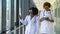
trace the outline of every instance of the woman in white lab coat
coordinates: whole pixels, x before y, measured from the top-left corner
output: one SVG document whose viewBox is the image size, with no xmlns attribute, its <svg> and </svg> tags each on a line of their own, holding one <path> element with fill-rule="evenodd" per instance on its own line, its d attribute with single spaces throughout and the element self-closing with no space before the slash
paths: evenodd
<svg viewBox="0 0 60 34">
<path fill-rule="evenodd" d="M 50 9 L 51 5 L 49 2 L 45 2 L 43 6 L 44 8 L 45 9 L 41 11 L 40 16 L 41 27 L 40 28 L 41 32 L 40 30 L 41 34 L 54 34 L 53 26 L 54 18 L 54 17 Z"/>
<path fill-rule="evenodd" d="M 26 24 L 25 34 L 38 34 L 38 9 L 34 7 L 33 7 L 29 9 L 30 15 L 27 15 L 24 21 L 21 17 L 20 15 L 20 22 L 24 24 L 25 26 Z"/>
</svg>

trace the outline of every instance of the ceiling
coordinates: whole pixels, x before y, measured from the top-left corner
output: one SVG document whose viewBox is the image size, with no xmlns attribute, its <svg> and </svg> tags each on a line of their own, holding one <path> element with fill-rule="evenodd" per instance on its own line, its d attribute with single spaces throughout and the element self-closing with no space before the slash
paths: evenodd
<svg viewBox="0 0 60 34">
<path fill-rule="evenodd" d="M 53 3 L 57 0 L 33 0 L 39 10 L 42 10 L 43 8 L 43 3 L 46 2 L 50 2 L 53 6 Z"/>
</svg>

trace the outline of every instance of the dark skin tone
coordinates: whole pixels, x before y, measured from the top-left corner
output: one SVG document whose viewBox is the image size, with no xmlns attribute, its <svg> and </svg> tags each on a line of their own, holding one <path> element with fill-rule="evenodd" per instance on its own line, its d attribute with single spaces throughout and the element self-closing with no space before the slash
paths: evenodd
<svg viewBox="0 0 60 34">
<path fill-rule="evenodd" d="M 33 12 L 34 11 L 30 10 L 29 11 L 31 18 L 32 19 L 34 17 Z"/>
<path fill-rule="evenodd" d="M 50 21 L 50 22 L 54 22 L 54 20 L 50 20 L 49 18 L 43 18 L 41 19 L 40 18 L 40 22 L 44 21 L 45 20 Z M 44 7 L 46 11 L 50 11 L 49 10 L 50 7 L 46 6 Z M 44 19 L 43 21 L 42 19 Z"/>
</svg>

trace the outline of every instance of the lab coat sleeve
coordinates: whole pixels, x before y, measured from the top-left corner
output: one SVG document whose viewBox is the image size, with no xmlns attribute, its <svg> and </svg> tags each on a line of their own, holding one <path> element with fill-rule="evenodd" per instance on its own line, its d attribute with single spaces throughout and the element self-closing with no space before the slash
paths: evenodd
<svg viewBox="0 0 60 34">
<path fill-rule="evenodd" d="M 41 11 L 40 15 L 40 19 L 44 18 L 43 17 L 43 11 Z"/>
<path fill-rule="evenodd" d="M 36 18 L 36 33 L 34 34 L 38 34 L 38 30 L 39 26 L 38 23 L 39 25 L 39 20 L 40 19 Z"/>
<path fill-rule="evenodd" d="M 27 16 L 26 15 L 25 20 L 21 19 L 20 18 L 20 22 L 24 24 L 25 25 L 29 24 L 28 23 L 27 18 L 29 17 Z"/>
</svg>

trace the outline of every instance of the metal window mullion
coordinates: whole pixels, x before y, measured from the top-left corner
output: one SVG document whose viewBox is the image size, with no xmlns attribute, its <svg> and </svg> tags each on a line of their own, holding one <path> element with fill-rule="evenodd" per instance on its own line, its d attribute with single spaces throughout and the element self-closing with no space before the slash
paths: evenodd
<svg viewBox="0 0 60 34">
<path fill-rule="evenodd" d="M 6 34 L 6 0 L 2 0 L 2 34 Z"/>
<path fill-rule="evenodd" d="M 19 22 L 19 17 L 18 19 L 19 11 L 19 0 L 16 0 L 16 22 L 20 23 Z"/>
<path fill-rule="evenodd" d="M 16 0 L 14 0 L 14 23 L 16 23 Z M 16 34 L 16 26 L 14 26 L 14 34 Z"/>
<path fill-rule="evenodd" d="M 15 26 L 14 21 L 14 0 L 11 0 L 11 30 L 14 30 L 14 24 Z"/>
<path fill-rule="evenodd" d="M 15 27 L 19 27 L 19 18 L 18 19 L 19 11 L 19 0 L 16 0 L 16 22 L 18 25 Z M 16 34 L 19 34 L 19 30 L 20 29 L 16 30 Z"/>
</svg>

